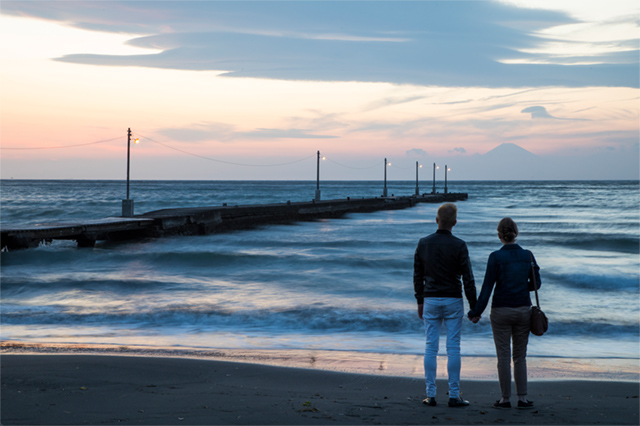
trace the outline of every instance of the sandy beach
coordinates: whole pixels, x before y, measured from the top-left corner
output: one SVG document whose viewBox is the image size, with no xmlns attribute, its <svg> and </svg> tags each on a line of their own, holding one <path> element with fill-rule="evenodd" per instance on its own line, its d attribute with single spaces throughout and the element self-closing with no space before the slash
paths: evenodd
<svg viewBox="0 0 640 426">
<path fill-rule="evenodd" d="M 211 360 L 133 356 L 95 355 L 50 355 L 2 354 L 1 359 L 2 389 L 2 425 L 116 424 L 372 424 L 639 424 L 639 387 L 636 381 L 540 380 L 530 381 L 530 398 L 536 405 L 534 410 L 497 410 L 491 405 L 500 395 L 495 381 L 462 380 L 463 397 L 472 403 L 468 408 L 447 408 L 446 382 L 439 382 L 438 407 L 423 406 L 424 380 L 417 378 L 369 375 Z"/>
</svg>

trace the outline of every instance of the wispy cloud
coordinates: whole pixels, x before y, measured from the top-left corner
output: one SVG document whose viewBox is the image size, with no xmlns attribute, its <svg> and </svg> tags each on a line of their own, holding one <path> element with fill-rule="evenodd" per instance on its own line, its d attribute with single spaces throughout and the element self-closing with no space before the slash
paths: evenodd
<svg viewBox="0 0 640 426">
<path fill-rule="evenodd" d="M 555 117 L 548 113 L 545 107 L 541 106 L 532 106 L 526 108 L 521 111 L 521 113 L 530 113 L 532 119 L 550 119 L 559 120 L 582 121 L 589 121 L 591 120 L 579 118 L 563 118 Z"/>
<path fill-rule="evenodd" d="M 452 150 L 448 151 L 449 153 L 460 154 L 466 154 L 466 149 L 462 147 L 457 147 Z"/>
<path fill-rule="evenodd" d="M 237 131 L 233 126 L 221 123 L 197 123 L 188 127 L 176 128 L 166 128 L 160 129 L 155 132 L 176 142 L 187 142 L 194 143 L 214 141 L 221 142 L 231 142 L 236 140 L 259 139 L 333 139 L 339 136 L 331 135 L 316 134 L 313 130 L 292 128 L 283 129 L 263 128 L 256 129 L 252 131 Z"/>
<path fill-rule="evenodd" d="M 424 158 L 428 156 L 428 154 L 425 150 L 418 148 L 414 148 L 407 151 L 406 150 L 406 155 L 407 157 L 420 158 Z"/>
<path fill-rule="evenodd" d="M 248 132 L 236 133 L 236 136 L 254 139 L 280 139 L 284 138 L 303 139 L 333 139 L 339 137 L 334 135 L 319 135 L 310 133 L 310 130 L 306 129 L 273 129 L 261 128 L 254 131 Z"/>
<path fill-rule="evenodd" d="M 60 57 L 58 61 L 82 64 L 222 71 L 228 76 L 295 80 L 384 82 L 427 85 L 502 87 L 561 86 L 615 86 L 638 87 L 638 47 L 635 39 L 619 39 L 589 44 L 598 48 L 573 51 L 560 46 L 562 34 L 550 34 L 547 29 L 581 22 L 563 12 L 526 9 L 491 1 L 445 2 L 406 2 L 400 7 L 396 2 L 254 2 L 249 9 L 244 2 L 143 2 L 111 1 L 108 8 L 97 2 L 23 2 L 5 1 L 2 13 L 40 17 L 87 29 L 144 35 L 130 41 L 131 45 L 163 50 L 145 55 L 101 55 L 76 52 Z M 555 53 L 549 43 L 556 43 Z M 575 65 L 558 67 L 558 63 Z M 579 43 L 575 39 L 563 43 Z"/>
</svg>

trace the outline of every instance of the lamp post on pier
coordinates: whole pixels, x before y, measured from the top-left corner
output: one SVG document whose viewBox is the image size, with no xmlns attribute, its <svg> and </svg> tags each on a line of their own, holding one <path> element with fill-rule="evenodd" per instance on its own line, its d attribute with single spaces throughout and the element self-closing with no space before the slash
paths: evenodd
<svg viewBox="0 0 640 426">
<path fill-rule="evenodd" d="M 445 167 L 445 176 L 444 193 L 446 194 L 448 193 L 447 184 L 447 172 L 451 170 L 449 169 L 448 168 L 446 164 Z"/>
<path fill-rule="evenodd" d="M 439 169 L 439 167 L 437 167 L 435 161 L 433 164 L 433 187 L 432 194 L 435 194 L 436 192 L 436 185 L 435 181 L 436 175 L 436 169 Z"/>
<path fill-rule="evenodd" d="M 128 128 L 127 135 L 128 135 L 127 142 L 127 167 L 126 190 L 126 199 L 122 201 L 122 217 L 132 217 L 134 214 L 134 200 L 130 198 L 130 156 L 131 134 L 131 130 L 132 129 Z M 134 141 L 134 143 L 138 143 L 139 139 L 137 137 Z"/>
<path fill-rule="evenodd" d="M 317 185 L 315 193 L 315 199 L 316 201 L 320 201 L 321 197 L 321 193 L 319 184 L 320 180 L 320 152 L 318 149 L 317 154 Z"/>
<path fill-rule="evenodd" d="M 385 158 L 384 161 L 384 182 L 383 193 L 383 197 L 387 197 L 387 158 Z"/>
<path fill-rule="evenodd" d="M 416 161 L 416 186 L 415 195 L 418 196 L 420 195 L 419 188 L 419 184 L 418 171 L 422 166 L 421 164 L 420 166 L 418 161 Z"/>
</svg>

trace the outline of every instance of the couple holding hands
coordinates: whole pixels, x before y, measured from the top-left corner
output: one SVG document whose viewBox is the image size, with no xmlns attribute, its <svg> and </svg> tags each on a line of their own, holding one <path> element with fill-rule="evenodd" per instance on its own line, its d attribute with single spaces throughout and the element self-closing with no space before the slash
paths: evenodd
<svg viewBox="0 0 640 426">
<path fill-rule="evenodd" d="M 493 295 L 490 319 L 498 362 L 498 375 L 502 398 L 493 404 L 496 408 L 511 408 L 511 356 L 514 364 L 514 378 L 518 400 L 517 407 L 522 409 L 533 408 L 533 403 L 527 399 L 527 374 L 526 355 L 530 326 L 532 305 L 529 292 L 534 290 L 534 281 L 540 287 L 539 268 L 531 252 L 520 247 L 516 242 L 518 231 L 516 223 L 508 217 L 501 220 L 497 226 L 498 236 L 504 247 L 490 254 L 480 295 L 477 294 L 466 242 L 452 235 L 452 229 L 457 222 L 457 206 L 448 202 L 439 207 L 436 219 L 438 231 L 419 240 L 414 259 L 414 287 L 419 317 L 424 320 L 426 335 L 426 345 L 424 361 L 427 398 L 422 402 L 429 406 L 436 406 L 436 376 L 440 331 L 444 322 L 447 332 L 446 344 L 449 393 L 448 407 L 465 407 L 470 403 L 460 397 L 460 377 L 461 363 L 460 346 L 461 330 L 464 313 L 462 295 L 463 289 L 470 307 L 467 317 L 474 323 L 478 323 L 493 291 Z"/>
</svg>

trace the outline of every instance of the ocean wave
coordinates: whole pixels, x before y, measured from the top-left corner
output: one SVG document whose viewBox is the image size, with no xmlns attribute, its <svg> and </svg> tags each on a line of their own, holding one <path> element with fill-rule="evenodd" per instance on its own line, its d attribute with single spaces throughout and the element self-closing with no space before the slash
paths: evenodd
<svg viewBox="0 0 640 426">
<path fill-rule="evenodd" d="M 598 251 L 608 251 L 633 254 L 640 254 L 640 237 L 627 234 L 588 234 L 569 236 L 562 234 L 553 240 L 550 244 L 566 247 L 570 247 L 583 250 Z"/>
<path fill-rule="evenodd" d="M 545 270 L 543 280 L 548 279 L 565 286 L 582 289 L 598 290 L 605 291 L 616 291 L 637 292 L 640 287 L 639 275 L 625 276 L 595 275 L 589 274 L 560 274 Z"/>
<path fill-rule="evenodd" d="M 0 314 L 4 325 L 62 325 L 105 326 L 118 328 L 123 326 L 148 329 L 168 327 L 186 327 L 194 332 L 216 330 L 243 333 L 255 331 L 268 332 L 276 334 L 301 332 L 326 334 L 347 332 L 356 333 L 367 333 L 372 332 L 392 335 L 401 334 L 423 334 L 423 325 L 413 309 L 405 311 L 392 311 L 322 307 L 306 307 L 276 310 L 259 309 L 234 311 L 220 307 L 196 308 L 185 306 L 174 306 L 152 311 L 69 313 L 57 311 L 51 307 L 7 308 Z M 637 339 L 640 328 L 637 322 L 619 323 L 609 322 L 605 319 L 586 321 L 555 319 L 551 317 L 548 335 L 574 337 L 574 336 Z M 463 335 L 479 334 L 491 335 L 491 327 L 487 317 L 475 325 L 463 320 Z"/>
</svg>

